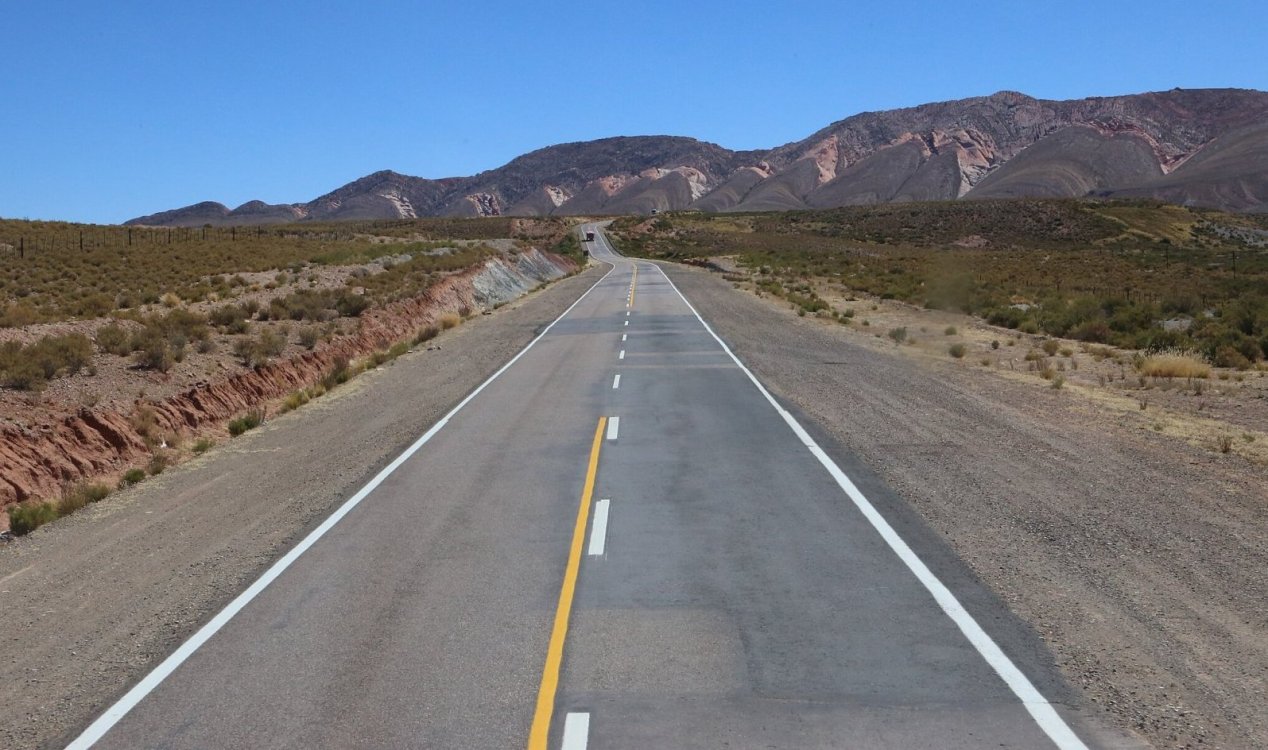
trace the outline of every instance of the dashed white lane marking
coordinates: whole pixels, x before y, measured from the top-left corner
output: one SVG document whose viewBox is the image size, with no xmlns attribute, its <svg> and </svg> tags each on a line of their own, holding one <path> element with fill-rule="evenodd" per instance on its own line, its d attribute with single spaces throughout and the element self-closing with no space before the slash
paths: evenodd
<svg viewBox="0 0 1268 750">
<path fill-rule="evenodd" d="M 376 475 L 250 585 L 103 713 L 67 746 L 67 750 L 85 750 L 94 744 L 248 604 L 270 585 L 288 568 L 404 463 L 430 441 L 457 414 L 493 382 L 514 365 L 592 292 L 617 268 L 614 264 L 610 270 L 575 301 L 536 337 L 460 402 Z"/>
<path fill-rule="evenodd" d="M 608 441 L 616 440 L 618 435 L 620 418 L 615 416 L 609 418 L 606 437 Z"/>
<path fill-rule="evenodd" d="M 588 550 L 588 556 L 600 556 L 604 554 L 605 550 L 607 528 L 609 515 L 610 499 L 600 499 L 595 503 L 594 516 Z"/>
<path fill-rule="evenodd" d="M 586 750 L 588 741 L 588 732 L 590 717 L 589 713 L 579 712 L 571 712 L 566 715 L 561 750 Z"/>
<path fill-rule="evenodd" d="M 622 342 L 625 342 L 627 339 L 627 334 L 622 333 L 622 339 L 621 337 Z"/>
<path fill-rule="evenodd" d="M 630 315 L 630 311 L 627 311 L 627 312 L 626 316 L 629 317 Z"/>
<path fill-rule="evenodd" d="M 620 384 L 621 376 L 620 374 L 615 374 L 613 382 L 612 389 L 618 389 Z"/>
<path fill-rule="evenodd" d="M 621 350 L 618 355 L 618 359 L 623 360 L 625 357 L 625 350 Z"/>
<path fill-rule="evenodd" d="M 783 419 L 802 443 L 827 471 L 893 551 L 930 593 L 943 611 L 958 627 L 967 639 L 1014 693 L 1041 729 L 1060 750 L 1089 750 L 1050 703 L 983 629 L 952 593 L 925 564 L 851 480 L 786 409 L 781 406 L 755 376 L 713 330 L 664 272 L 660 269 L 662 275 L 692 313 Z"/>
<path fill-rule="evenodd" d="M 627 319 L 624 323 L 625 326 L 627 326 L 629 325 L 629 321 Z"/>
</svg>

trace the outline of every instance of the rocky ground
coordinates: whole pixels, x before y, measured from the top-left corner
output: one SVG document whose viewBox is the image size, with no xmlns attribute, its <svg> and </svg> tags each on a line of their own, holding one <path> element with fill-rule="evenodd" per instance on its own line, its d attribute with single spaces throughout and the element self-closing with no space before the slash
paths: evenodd
<svg viewBox="0 0 1268 750">
<path fill-rule="evenodd" d="M 1268 471 L 1263 460 L 1265 381 L 1256 373 L 1212 377 L 1197 394 L 1192 384 L 1140 382 L 1129 367 L 1082 351 L 1063 357 L 1066 382 L 1060 389 L 1028 368 L 1024 353 L 1041 343 L 957 316 L 839 294 L 831 302 L 857 310 L 851 324 L 796 315 L 783 300 L 738 292 L 719 274 L 667 265 L 670 275 L 721 335 L 776 395 L 801 411 L 907 501 L 985 584 L 1034 627 L 1087 707 L 1160 747 L 1268 747 L 1268 500 Z M 886 333 L 904 325 L 916 343 L 896 344 Z M 948 356 L 949 341 L 963 341 L 968 351 L 961 360 Z M 1235 437 L 1227 454 L 1219 448 L 1218 435 Z"/>
</svg>

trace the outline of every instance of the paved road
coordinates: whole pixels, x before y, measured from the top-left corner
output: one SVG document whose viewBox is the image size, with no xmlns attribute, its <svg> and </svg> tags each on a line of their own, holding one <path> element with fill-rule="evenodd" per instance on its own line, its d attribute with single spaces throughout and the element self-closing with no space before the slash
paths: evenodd
<svg viewBox="0 0 1268 750">
<path fill-rule="evenodd" d="M 653 264 L 617 259 L 600 233 L 593 252 L 614 269 L 527 351 L 460 408 L 320 536 L 293 554 L 267 586 L 257 586 L 135 691 L 124 706 L 87 730 L 80 742 L 102 748 L 381 747 L 460 748 L 877 748 L 1082 747 L 1061 716 L 1034 691 L 1032 685 L 935 583 L 900 541 L 887 540 L 831 470 L 833 462 L 770 401 Z"/>
</svg>

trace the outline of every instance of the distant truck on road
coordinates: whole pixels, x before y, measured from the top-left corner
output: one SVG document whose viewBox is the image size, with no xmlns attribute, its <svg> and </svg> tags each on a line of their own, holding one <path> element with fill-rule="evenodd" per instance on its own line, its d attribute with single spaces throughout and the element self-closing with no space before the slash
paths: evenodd
<svg viewBox="0 0 1268 750">
<path fill-rule="evenodd" d="M 584 239 L 586 241 L 593 241 L 595 238 L 595 231 L 586 231 Z"/>
</svg>

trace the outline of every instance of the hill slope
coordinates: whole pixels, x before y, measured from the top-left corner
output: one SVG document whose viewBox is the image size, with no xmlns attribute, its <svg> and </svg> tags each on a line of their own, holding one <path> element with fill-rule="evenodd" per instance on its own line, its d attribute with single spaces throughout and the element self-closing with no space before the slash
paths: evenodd
<svg viewBox="0 0 1268 750">
<path fill-rule="evenodd" d="M 472 176 L 431 180 L 385 171 L 373 173 L 305 204 L 268 205 L 255 200 L 234 210 L 210 201 L 134 219 L 129 224 L 181 226 L 270 223 L 303 220 L 403 218 L 431 215 L 459 216 L 647 213 L 654 210 L 755 211 L 914 201 L 1001 197 L 1073 197 L 1096 194 L 1148 196 L 1179 203 L 1245 211 L 1268 211 L 1268 92 L 1233 89 L 1173 90 L 1164 92 L 1064 101 L 1040 100 L 1015 92 L 856 115 L 832 124 L 802 140 L 765 151 L 737 152 L 690 138 L 667 136 L 619 137 L 551 146 L 522 155 L 501 167 Z"/>
</svg>

